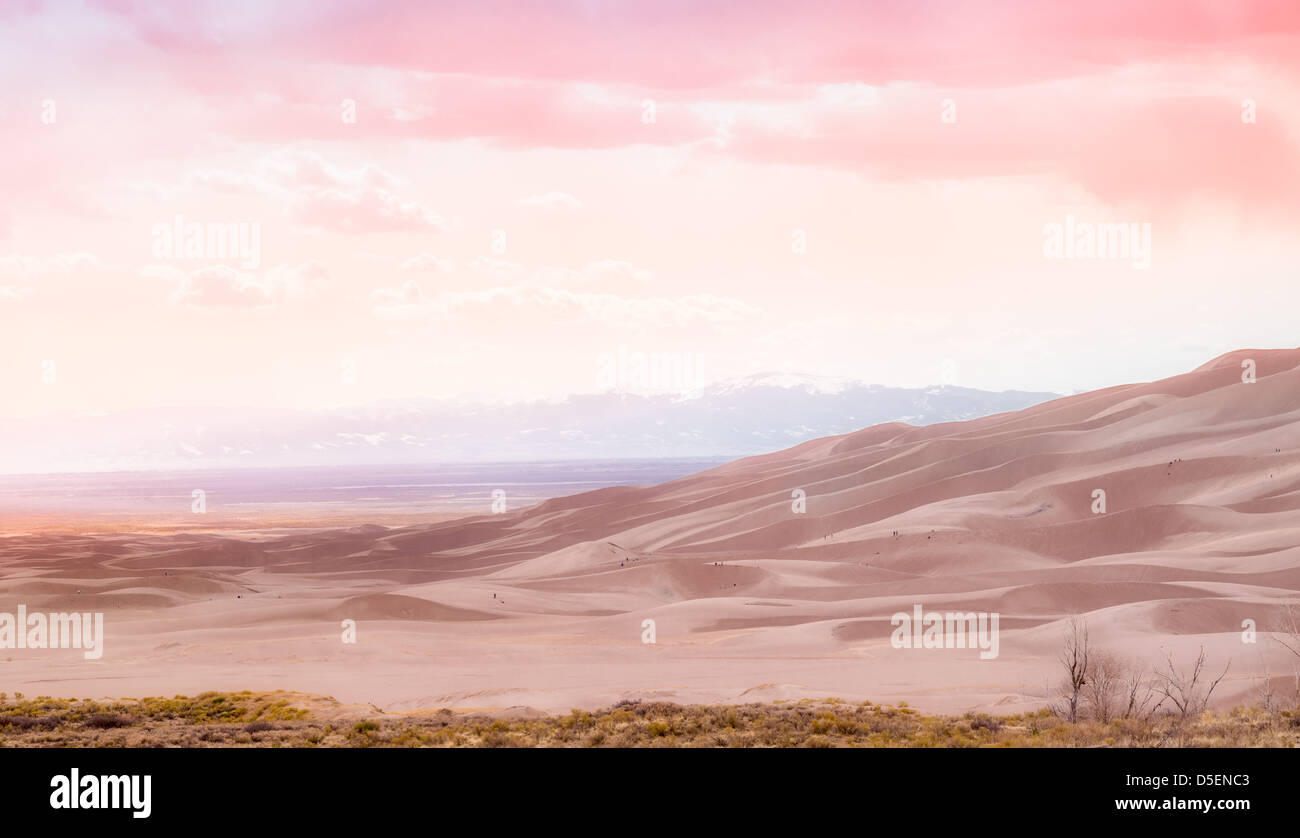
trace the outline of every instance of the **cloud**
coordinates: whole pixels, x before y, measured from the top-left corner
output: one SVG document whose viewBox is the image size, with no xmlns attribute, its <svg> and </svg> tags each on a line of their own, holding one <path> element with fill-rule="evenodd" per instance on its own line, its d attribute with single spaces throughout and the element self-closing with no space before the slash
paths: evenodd
<svg viewBox="0 0 1300 838">
<path fill-rule="evenodd" d="M 419 284 L 413 280 L 405 280 L 398 290 L 380 289 L 371 292 L 371 299 L 375 302 L 377 309 L 389 310 L 418 307 L 422 301 L 423 295 Z"/>
<path fill-rule="evenodd" d="M 530 279 L 532 284 L 537 285 L 575 286 L 585 288 L 604 286 L 634 286 L 650 282 L 653 278 L 653 273 L 649 270 L 621 260 L 606 259 L 591 261 L 581 268 L 576 270 L 568 268 L 543 268 L 535 271 Z"/>
<path fill-rule="evenodd" d="M 403 271 L 430 272 L 446 274 L 451 271 L 453 264 L 450 260 L 442 259 L 427 253 L 422 253 L 403 261 L 400 266 Z"/>
<path fill-rule="evenodd" d="M 79 272 L 101 267 L 101 263 L 91 254 L 83 252 L 68 252 L 49 257 L 35 257 L 18 254 L 0 255 L 0 300 L 19 301 L 34 294 L 40 284 L 48 279 L 69 277 Z"/>
<path fill-rule="evenodd" d="M 291 218 L 303 227 L 332 232 L 367 233 L 402 231 L 444 231 L 447 227 L 446 222 L 435 212 L 419 202 L 405 200 L 385 189 L 345 190 L 334 188 L 300 192 L 291 209 Z"/>
<path fill-rule="evenodd" d="M 306 262 L 295 266 L 278 266 L 260 275 L 240 271 L 225 265 L 205 266 L 189 271 L 183 271 L 170 266 L 149 266 L 141 270 L 141 275 L 169 280 L 176 286 L 171 296 L 172 304 L 194 308 L 259 308 L 307 298 L 316 294 L 329 279 L 329 272 L 317 262 Z"/>
<path fill-rule="evenodd" d="M 423 253 L 401 262 L 402 272 L 431 275 L 440 282 L 484 280 L 495 284 L 485 290 L 474 292 L 449 292 L 431 297 L 426 292 L 426 286 L 413 279 L 404 280 L 397 289 L 381 288 L 369 294 L 380 317 L 407 319 L 433 315 L 444 316 L 455 310 L 480 303 L 509 300 L 517 306 L 545 306 L 553 309 L 574 308 L 590 309 L 612 304 L 618 296 L 595 293 L 598 289 L 615 290 L 643 285 L 654 279 L 651 271 L 621 260 L 595 260 L 580 268 L 547 267 L 532 269 L 518 263 L 490 257 L 478 257 L 459 267 L 451 260 Z"/>
<path fill-rule="evenodd" d="M 0 279 L 15 279 L 35 281 L 44 276 L 53 275 L 68 275 L 81 269 L 97 267 L 100 263 L 94 255 L 83 252 L 68 252 L 49 257 L 33 257 L 20 254 L 12 254 L 0 257 Z"/>
<path fill-rule="evenodd" d="M 398 291 L 380 290 L 371 295 L 377 304 L 373 313 L 379 318 L 392 320 L 491 317 L 508 312 L 528 317 L 544 315 L 552 319 L 591 320 L 607 326 L 646 325 L 663 327 L 712 326 L 739 322 L 759 317 L 761 310 L 736 299 L 711 295 L 691 295 L 675 298 L 628 297 L 614 294 L 583 292 L 553 287 L 522 285 L 499 286 L 473 291 L 446 291 L 430 297 L 423 296 L 413 282 L 407 281 Z"/>
<path fill-rule="evenodd" d="M 585 275 L 597 281 L 633 281 L 639 283 L 649 282 L 653 277 L 652 272 L 624 261 L 607 259 L 590 262 L 585 270 Z"/>
<path fill-rule="evenodd" d="M 278 266 L 267 272 L 266 277 L 272 288 L 285 297 L 290 298 L 304 298 L 319 294 L 331 280 L 331 273 L 321 264 L 311 260 L 292 266 Z"/>
<path fill-rule="evenodd" d="M 553 191 L 548 193 L 531 196 L 519 199 L 517 205 L 523 207 L 547 210 L 576 210 L 583 207 L 583 203 L 573 196 L 563 192 Z"/>
<path fill-rule="evenodd" d="M 317 139 L 469 141 L 498 148 L 606 149 L 659 145 L 726 154 L 743 161 L 843 168 L 893 181 L 1017 176 L 1042 172 L 1076 181 L 1102 199 L 1183 202 L 1193 194 L 1276 208 L 1300 189 L 1295 147 L 1294 79 L 1300 66 L 1300 6 L 1286 0 L 1266 0 L 1131 7 L 1129 0 L 1100 0 L 1088 8 L 1030 0 L 990 4 L 945 0 L 892 5 L 836 0 L 794 8 L 777 0 L 755 0 L 738 21 L 726 0 L 654 4 L 592 4 L 583 0 L 549 0 L 521 10 L 497 2 L 399 3 L 375 16 L 358 0 L 333 0 L 232 14 L 222 4 L 200 3 L 178 16 L 132 0 L 101 0 L 92 7 L 96 56 L 122 59 L 105 86 L 163 77 L 182 88 L 186 124 L 222 140 L 281 142 Z M 346 232 L 445 229 L 443 217 L 376 165 L 347 171 L 300 150 L 283 173 L 261 172 L 265 182 L 293 181 L 294 218 L 315 229 Z M 66 179 L 85 160 L 61 146 L 57 155 L 27 139 L 14 175 L 43 181 L 61 158 Z M 1247 96 L 1260 98 L 1260 123 L 1243 129 L 1233 110 Z M 119 143 L 167 143 L 166 137 L 122 136 L 138 121 L 124 116 L 112 128 Z M 951 96 L 958 104 L 959 122 L 940 127 L 937 102 Z M 343 95 L 356 100 L 358 121 L 343 127 L 337 110 Z M 655 101 L 655 122 L 642 120 L 646 99 Z M 96 157 L 99 171 L 115 169 L 113 158 Z M 32 194 L 53 194 L 44 181 Z M 500 46 L 486 51 L 476 36 Z"/>
<path fill-rule="evenodd" d="M 1138 201 L 1146 205 L 1179 206 L 1196 197 L 1212 196 L 1244 206 L 1286 206 L 1300 185 L 1300 164 L 1288 126 L 1280 121 L 1243 125 L 1241 97 L 1211 86 L 1210 80 L 1189 78 L 1185 68 L 1148 68 L 1147 73 L 1124 73 L 1004 89 L 972 89 L 956 94 L 928 85 L 895 85 L 873 91 L 870 104 L 846 107 L 823 95 L 796 107 L 738 103 L 733 109 L 725 138 L 707 153 L 726 154 L 766 165 L 800 164 L 849 170 L 891 182 L 1038 177 L 1074 183 L 1106 202 Z M 940 120 L 941 102 L 952 96 L 956 121 L 947 125 Z"/>
<path fill-rule="evenodd" d="M 198 79 L 231 78 L 250 82 L 286 61 L 388 68 L 414 73 L 595 82 L 685 91 L 758 81 L 856 80 L 874 84 L 907 79 L 949 84 L 1007 83 L 1062 78 L 1089 67 L 1107 67 L 1136 60 L 1167 59 L 1182 62 L 1207 54 L 1244 54 L 1261 36 L 1300 31 L 1300 7 L 1285 0 L 1134 4 L 1127 0 L 1099 0 L 1087 5 L 1021 0 L 977 4 L 962 0 L 918 0 L 912 3 L 864 3 L 859 0 L 831 0 L 792 7 L 788 0 L 750 0 L 739 16 L 734 0 L 666 0 L 656 3 L 592 3 L 588 0 L 547 0 L 522 6 L 511 0 L 391 4 L 382 15 L 370 14 L 367 0 L 337 0 L 267 7 L 256 14 L 228 15 L 224 4 L 202 4 L 177 15 L 138 0 L 100 0 L 99 7 L 163 58 L 224 74 L 196 73 Z M 1274 42 L 1275 59 L 1296 67 L 1297 57 Z"/>
<path fill-rule="evenodd" d="M 337 167 L 315 153 L 295 150 L 283 150 L 261 158 L 251 171 L 208 170 L 189 172 L 184 180 L 188 186 L 218 193 L 252 193 L 277 200 L 285 206 L 291 219 L 302 227 L 320 231 L 352 233 L 369 233 L 403 231 L 444 231 L 448 225 L 439 214 L 421 202 L 401 197 L 394 190 L 400 183 L 395 176 L 378 166 L 366 164 L 351 170 Z"/>
<path fill-rule="evenodd" d="M 516 280 L 524 275 L 526 269 L 523 265 L 507 260 L 490 257 L 478 257 L 469 262 L 468 269 L 475 274 L 483 276 L 499 282 L 508 282 Z"/>
<path fill-rule="evenodd" d="M 344 189 L 359 188 L 392 188 L 398 185 L 398 178 L 374 164 L 365 164 L 354 170 L 341 169 L 331 164 L 319 155 L 312 152 L 291 149 L 277 152 L 264 158 L 259 167 L 269 178 L 282 185 L 297 187 L 332 187 Z"/>
<path fill-rule="evenodd" d="M 274 302 L 272 287 L 252 274 L 241 272 L 227 266 L 207 266 L 180 275 L 178 285 L 171 298 L 174 304 L 193 307 L 250 308 L 270 305 Z"/>
</svg>

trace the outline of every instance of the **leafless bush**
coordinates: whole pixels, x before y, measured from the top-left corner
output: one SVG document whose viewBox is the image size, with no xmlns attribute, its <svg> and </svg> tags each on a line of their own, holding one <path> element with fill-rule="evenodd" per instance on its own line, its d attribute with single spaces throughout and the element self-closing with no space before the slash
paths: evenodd
<svg viewBox="0 0 1300 838">
<path fill-rule="evenodd" d="M 1088 623 L 1079 617 L 1074 615 L 1066 624 L 1065 633 L 1065 643 L 1058 658 L 1065 673 L 1061 683 L 1063 695 L 1060 704 L 1053 708 L 1057 715 L 1065 717 L 1067 721 L 1079 721 L 1079 700 L 1083 694 L 1083 688 L 1088 682 L 1089 657 L 1093 652 L 1088 643 Z"/>
<path fill-rule="evenodd" d="M 1157 687 L 1161 683 L 1144 663 L 1129 661 L 1092 645 L 1086 622 L 1076 616 L 1067 623 L 1063 648 L 1059 658 L 1064 674 L 1058 690 L 1060 697 L 1052 706 L 1054 713 L 1073 723 L 1085 715 L 1099 722 L 1108 723 L 1117 718 L 1148 719 L 1164 704 Z"/>
<path fill-rule="evenodd" d="M 1195 664 L 1189 674 L 1179 672 L 1174 663 L 1172 653 L 1166 652 L 1165 667 L 1156 671 L 1157 691 L 1177 709 L 1180 722 L 1195 718 L 1204 712 L 1217 685 L 1226 675 L 1230 661 L 1218 678 L 1207 684 L 1203 679 L 1206 656 L 1205 650 L 1202 646 Z"/>
<path fill-rule="evenodd" d="M 1125 708 L 1120 714 L 1122 718 L 1146 719 L 1153 715 L 1163 703 L 1164 699 L 1158 696 L 1156 686 L 1146 665 L 1140 662 L 1134 661 L 1125 666 L 1122 684 Z"/>
<path fill-rule="evenodd" d="M 1286 613 L 1275 633 L 1274 639 L 1282 645 L 1296 657 L 1296 662 L 1292 665 L 1295 676 L 1296 701 L 1300 703 L 1300 614 L 1292 603 L 1288 603 L 1286 607 Z"/>
<path fill-rule="evenodd" d="M 1273 686 L 1273 680 L 1267 664 L 1262 661 L 1264 670 L 1263 681 L 1257 692 L 1259 704 L 1265 711 L 1271 720 L 1275 720 L 1280 710 L 1278 698 Z"/>
<path fill-rule="evenodd" d="M 1088 662 L 1088 667 L 1082 687 L 1082 692 L 1092 718 L 1103 723 L 1108 723 L 1120 712 L 1124 689 L 1125 667 L 1119 658 L 1108 652 L 1093 651 Z"/>
<path fill-rule="evenodd" d="M 1058 659 L 1065 672 L 1061 687 L 1063 695 L 1059 702 L 1054 703 L 1053 710 L 1072 723 L 1078 720 L 1080 700 L 1084 686 L 1087 684 L 1090 666 L 1090 647 L 1086 622 L 1077 616 L 1072 616 L 1067 623 L 1063 648 Z"/>
</svg>

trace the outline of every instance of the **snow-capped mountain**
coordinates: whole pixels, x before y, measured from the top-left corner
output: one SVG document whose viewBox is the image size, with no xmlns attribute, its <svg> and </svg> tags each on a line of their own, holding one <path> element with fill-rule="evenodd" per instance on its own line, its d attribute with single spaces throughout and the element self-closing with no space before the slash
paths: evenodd
<svg viewBox="0 0 1300 838">
<path fill-rule="evenodd" d="M 516 460 L 608 459 L 655 457 L 742 456 L 778 450 L 807 439 L 844 433 L 892 420 L 918 425 L 971 418 L 1018 409 L 1053 398 L 1058 394 L 1014 391 L 996 393 L 958 387 L 894 388 L 815 376 L 777 373 L 726 380 L 685 394 L 645 395 L 615 392 L 572 396 L 560 401 L 490 404 L 432 400 L 391 400 L 358 407 L 315 412 L 268 409 L 171 408 L 33 422 L 11 420 L 0 424 L 0 470 L 10 473 L 56 471 L 257 466 L 345 465 Z"/>
</svg>

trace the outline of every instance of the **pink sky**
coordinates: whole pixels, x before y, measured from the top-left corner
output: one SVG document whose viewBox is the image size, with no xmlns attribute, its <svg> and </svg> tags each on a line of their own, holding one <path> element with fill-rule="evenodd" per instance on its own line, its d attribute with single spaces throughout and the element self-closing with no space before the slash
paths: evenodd
<svg viewBox="0 0 1300 838">
<path fill-rule="evenodd" d="M 328 406 L 391 397 L 475 395 L 507 400 L 599 390 L 599 357 L 618 350 L 690 354 L 711 379 L 763 371 L 799 371 L 909 387 L 939 383 L 1066 392 L 1177 373 L 1233 348 L 1296 345 L 1300 266 L 1300 5 L 1293 2 L 1029 2 L 462 2 L 8 2 L 0 5 L 0 286 L 1 417 L 182 404 Z M 1130 258 L 1046 259 L 1044 226 L 1067 220 L 1151 225 L 1150 267 L 1136 270 Z M 261 245 L 255 267 L 230 258 L 160 258 L 154 230 L 180 216 L 188 222 L 256 224 Z"/>
</svg>

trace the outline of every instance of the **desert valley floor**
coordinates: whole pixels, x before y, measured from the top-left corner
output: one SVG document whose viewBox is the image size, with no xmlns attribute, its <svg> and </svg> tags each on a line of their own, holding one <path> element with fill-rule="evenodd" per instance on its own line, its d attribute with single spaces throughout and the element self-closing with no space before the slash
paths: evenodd
<svg viewBox="0 0 1300 838">
<path fill-rule="evenodd" d="M 656 486 L 612 488 L 551 500 L 521 511 L 403 525 L 162 534 L 62 532 L 8 532 L 0 540 L 0 611 L 104 612 L 103 658 L 87 661 L 79 650 L 0 649 L 4 690 L 67 697 L 136 697 L 218 690 L 297 690 L 393 712 L 437 707 L 558 711 L 641 698 L 713 703 L 830 696 L 912 704 L 923 709 L 1017 711 L 1043 705 L 1055 682 L 1064 621 L 1075 612 L 1086 617 L 1095 645 L 1134 660 L 1190 665 L 1203 645 L 1215 673 L 1229 666 L 1215 704 L 1249 701 L 1269 678 L 1289 690 L 1297 660 L 1268 635 L 1300 601 L 1300 350 L 1244 351 L 1221 357 L 1190 373 L 1153 383 L 1119 386 L 967 422 L 916 427 L 890 423 L 746 459 Z M 916 607 L 1001 614 L 999 656 L 982 661 L 977 650 L 893 649 L 890 615 Z M 343 644 L 341 621 L 356 620 L 356 644 Z M 1255 644 L 1242 642 L 1246 619 L 1261 631 Z M 655 644 L 643 643 L 643 621 L 654 620 Z M 1246 359 L 1256 364 L 1256 383 L 1242 381 Z"/>
</svg>

